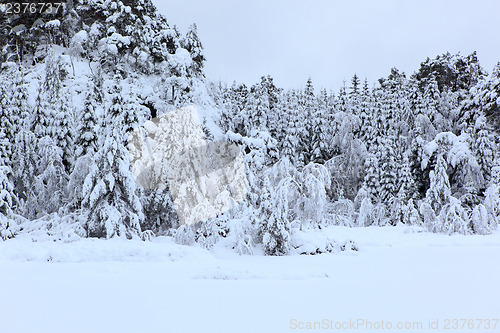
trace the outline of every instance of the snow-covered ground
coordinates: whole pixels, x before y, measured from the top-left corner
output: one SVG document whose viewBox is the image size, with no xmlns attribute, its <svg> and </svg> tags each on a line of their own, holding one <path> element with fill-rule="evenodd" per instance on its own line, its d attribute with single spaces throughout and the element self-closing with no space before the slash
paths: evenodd
<svg viewBox="0 0 500 333">
<path fill-rule="evenodd" d="M 74 242 L 33 242 L 28 238 L 21 237 L 0 243 L 0 306 L 1 332 L 276 332 L 307 331 L 308 322 L 319 322 L 324 329 L 352 322 L 371 321 L 374 330 L 377 325 L 412 325 L 419 331 L 428 331 L 429 320 L 438 324 L 438 331 L 444 330 L 448 319 L 450 329 L 455 318 L 462 327 L 461 319 L 494 319 L 500 317 L 500 232 L 485 236 L 470 236 L 433 234 L 402 226 L 357 228 L 333 227 L 322 230 L 339 241 L 353 240 L 360 250 L 308 256 L 293 255 L 281 257 L 255 256 L 239 256 L 221 246 L 210 252 L 199 247 L 178 245 L 166 237 L 153 238 L 152 242 L 85 239 Z M 371 331 L 364 325 L 358 327 L 358 331 Z M 476 327 L 475 331 L 496 331 Z M 357 330 L 352 326 L 345 332 Z"/>
</svg>

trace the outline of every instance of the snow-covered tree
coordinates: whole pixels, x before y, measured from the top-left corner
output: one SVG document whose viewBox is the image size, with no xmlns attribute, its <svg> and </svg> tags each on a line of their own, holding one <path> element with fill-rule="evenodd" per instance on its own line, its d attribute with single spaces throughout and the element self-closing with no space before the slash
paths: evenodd
<svg viewBox="0 0 500 333">
<path fill-rule="evenodd" d="M 263 243 L 266 254 L 271 255 L 286 255 L 290 250 L 290 224 L 288 220 L 288 204 L 287 197 L 288 195 L 284 189 L 288 187 L 284 184 L 290 180 L 284 179 L 274 198 L 270 194 L 266 187 L 270 183 L 267 181 L 265 182 L 263 200 L 261 203 L 261 209 L 263 220 L 263 225 L 262 229 L 263 235 Z"/>
<path fill-rule="evenodd" d="M 469 234 L 473 231 L 470 228 L 470 222 L 466 212 L 460 201 L 454 197 L 450 197 L 450 202 L 443 206 L 439 214 L 440 226 L 437 226 L 437 229 L 442 232 L 449 234 L 456 233 L 465 234 Z"/>
<path fill-rule="evenodd" d="M 488 182 L 491 176 L 491 170 L 493 166 L 494 161 L 497 154 L 497 148 L 494 135 L 487 125 L 484 118 L 480 117 L 476 123 L 476 136 L 474 144 L 474 151 L 477 157 L 477 160 L 481 169 L 481 172 L 485 182 Z"/>
<path fill-rule="evenodd" d="M 403 162 L 400 167 L 398 171 L 398 193 L 401 191 L 405 198 L 414 198 L 416 195 L 416 189 L 414 180 L 412 176 L 409 158 L 406 153 L 403 158 Z"/>
<path fill-rule="evenodd" d="M 500 223 L 500 167 L 496 166 L 492 168 L 492 174 L 489 185 L 485 191 L 484 205 L 487 211 L 488 215 L 488 220 L 490 221 L 490 225 L 494 228 Z"/>
<path fill-rule="evenodd" d="M 13 236 L 12 228 L 10 228 L 10 224 L 13 222 L 11 219 L 14 207 L 17 203 L 17 199 L 12 182 L 12 171 L 9 165 L 8 166 L 2 152 L 0 152 L 0 239 L 4 240 Z M 5 145 L 7 140 L 2 132 L 0 135 L 0 145 Z"/>
<path fill-rule="evenodd" d="M 380 197 L 382 201 L 387 203 L 393 197 L 397 194 L 397 182 L 398 184 L 397 176 L 398 166 L 396 162 L 394 141 L 391 137 L 382 138 L 382 145 L 379 145 L 377 152 L 379 155 L 380 180 L 379 182 L 380 186 L 379 191 Z"/>
<path fill-rule="evenodd" d="M 68 173 L 71 170 L 74 163 L 74 158 L 75 150 L 74 146 L 75 132 L 75 116 L 70 101 L 70 95 L 69 90 L 63 88 L 62 93 L 64 94 L 60 97 L 59 104 L 55 109 L 51 132 L 52 132 L 52 137 L 57 146 L 61 148 L 63 152 L 63 156 L 62 157 L 65 169 Z"/>
<path fill-rule="evenodd" d="M 136 186 L 131 172 L 128 154 L 119 136 L 115 130 L 106 137 L 102 147 L 96 153 L 89 175 L 85 179 L 83 189 L 83 207 L 89 210 L 85 226 L 88 237 L 108 238 L 117 236 L 130 238 L 141 235 L 140 224 L 144 218 L 140 201 L 136 193 Z"/>
<path fill-rule="evenodd" d="M 478 204 L 480 205 L 475 206 L 472 212 L 471 216 L 471 220 L 472 228 L 474 233 L 483 235 L 491 233 L 492 229 L 496 228 L 496 221 L 492 219 L 491 221 L 490 221 L 486 207 L 482 204 Z"/>
<path fill-rule="evenodd" d="M 430 172 L 430 187 L 426 193 L 426 201 L 438 215 L 442 207 L 450 201 L 451 193 L 449 179 L 447 172 L 447 164 L 445 160 L 442 155 L 438 155 L 436 163 L 434 170 Z"/>
<path fill-rule="evenodd" d="M 377 202 L 381 196 L 379 196 L 380 190 L 380 176 L 378 167 L 379 163 L 378 159 L 375 155 L 371 154 L 366 160 L 365 165 L 364 189 L 367 191 L 368 197 L 371 201 L 373 203 Z"/>
<path fill-rule="evenodd" d="M 84 108 L 81 117 L 77 131 L 76 146 L 76 159 L 87 154 L 91 155 L 97 151 L 98 143 L 98 134 L 99 132 L 98 127 L 99 123 L 96 112 L 98 107 L 97 97 L 94 90 L 90 85 L 87 91 L 87 93 L 84 104 Z"/>
<path fill-rule="evenodd" d="M 365 197 L 361 202 L 357 219 L 357 224 L 359 227 L 363 227 L 368 226 L 372 223 L 371 216 L 373 209 L 373 205 L 371 201 L 368 197 Z"/>
<path fill-rule="evenodd" d="M 201 42 L 198 36 L 197 28 L 196 24 L 192 24 L 189 28 L 184 39 L 181 40 L 181 44 L 183 48 L 187 50 L 190 54 L 193 61 L 192 64 L 192 71 L 198 75 L 203 75 L 203 68 L 205 60 L 206 60 L 203 51 L 203 47 Z"/>
<path fill-rule="evenodd" d="M 67 183 L 67 177 L 64 166 L 63 159 L 63 151 L 54 141 L 51 137 L 46 136 L 38 140 L 37 154 L 36 158 L 37 160 L 32 189 L 28 189 L 29 193 L 27 194 L 26 205 L 27 215 L 31 218 L 35 218 L 58 211 L 62 207 L 65 188 Z"/>
</svg>

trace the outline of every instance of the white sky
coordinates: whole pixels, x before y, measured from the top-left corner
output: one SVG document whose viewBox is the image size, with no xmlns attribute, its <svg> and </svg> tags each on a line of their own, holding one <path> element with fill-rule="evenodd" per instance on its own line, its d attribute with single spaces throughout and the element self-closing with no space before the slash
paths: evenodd
<svg viewBox="0 0 500 333">
<path fill-rule="evenodd" d="M 303 86 L 310 75 L 316 88 L 323 87 L 337 91 L 345 79 L 348 86 L 353 73 L 374 83 L 378 78 L 388 75 L 392 67 L 397 67 L 408 75 L 413 73 L 424 59 L 446 52 L 468 54 L 476 50 L 482 66 L 489 72 L 500 59 L 500 0 L 433 0 L 429 1 L 389 0 L 380 1 L 258 0 L 245 1 L 231 0 L 152 0 L 167 18 L 170 24 L 178 26 L 183 34 L 193 21 L 198 25 L 199 35 L 205 49 L 206 62 L 205 73 L 212 80 L 222 79 L 230 83 L 234 80 L 248 84 L 256 83 L 262 75 L 271 74 L 278 86 L 286 88 L 298 88 Z"/>
</svg>

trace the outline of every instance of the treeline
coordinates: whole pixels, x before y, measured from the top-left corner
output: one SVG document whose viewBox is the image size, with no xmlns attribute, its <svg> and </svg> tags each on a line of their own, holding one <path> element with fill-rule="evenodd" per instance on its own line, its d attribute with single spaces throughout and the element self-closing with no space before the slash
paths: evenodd
<svg viewBox="0 0 500 333">
<path fill-rule="evenodd" d="M 2 17 L 0 91 L 0 235 L 5 239 L 36 227 L 58 239 L 69 233 L 78 237 L 121 237 L 146 239 L 156 235 L 173 235 L 178 242 L 189 244 L 196 242 L 209 247 L 222 240 L 240 253 L 250 253 L 262 245 L 267 254 L 281 255 L 302 247 L 299 233 L 332 225 L 362 226 L 403 224 L 421 226 L 435 232 L 471 234 L 488 234 L 500 223 L 500 163 L 498 151 L 500 123 L 500 64 L 489 75 L 481 68 L 475 53 L 468 56 L 445 54 L 424 61 L 410 78 L 396 69 L 373 86 L 354 75 L 349 85 L 336 92 L 315 89 L 311 78 L 301 90 L 278 88 L 269 75 L 251 87 L 240 84 L 210 83 L 203 76 L 203 49 L 194 25 L 183 36 L 160 15 L 148 0 L 127 2 L 95 1 L 75 1 L 65 4 L 61 12 L 28 19 Z M 171 109 L 192 103 L 217 111 L 224 139 L 239 144 L 243 151 L 249 185 L 248 201 L 204 223 L 180 227 L 168 189 L 146 190 L 136 187 L 127 150 L 127 133 L 147 120 Z M 319 253 L 347 246 L 326 243 L 315 245 L 303 253 Z M 213 134 L 204 122 L 205 133 L 209 141 Z M 88 68 L 88 75 L 80 73 L 82 64 Z"/>
<path fill-rule="evenodd" d="M 480 66 L 475 53 L 468 56 L 446 54 L 424 61 L 416 73 L 409 77 L 394 68 L 388 77 L 380 79 L 376 86 L 371 87 L 366 79 L 363 83 L 354 74 L 349 87 L 343 86 L 337 94 L 323 90 L 316 92 L 310 78 L 302 90 L 284 90 L 275 86 L 271 77 L 262 77 L 261 82 L 250 87 L 235 83 L 229 86 L 222 82 L 213 86 L 216 101 L 222 111 L 221 126 L 224 130 L 244 136 L 262 137 L 267 132 L 271 138 L 265 142 L 267 151 L 263 164 L 270 165 L 286 160 L 288 165 L 300 171 L 311 165 L 322 165 L 330 175 L 328 181 L 324 183 L 327 206 L 339 208 L 339 201 L 349 225 L 380 225 L 401 223 L 427 226 L 431 231 L 488 234 L 499 222 L 499 181 L 498 136 L 500 113 L 500 63 L 489 76 Z M 284 178 L 295 179 L 294 172 L 281 171 Z M 317 224 L 329 216 L 327 211 L 318 219 Z M 265 176 L 260 179 L 260 187 L 265 181 Z"/>
</svg>

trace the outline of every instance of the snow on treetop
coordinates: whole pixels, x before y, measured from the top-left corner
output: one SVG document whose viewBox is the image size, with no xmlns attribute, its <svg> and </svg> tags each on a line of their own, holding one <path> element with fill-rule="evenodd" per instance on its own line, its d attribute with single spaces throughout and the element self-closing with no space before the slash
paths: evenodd
<svg viewBox="0 0 500 333">
<path fill-rule="evenodd" d="M 45 25 L 46 27 L 50 27 L 52 28 L 59 27 L 61 23 L 59 23 L 61 22 L 57 19 L 49 21 Z"/>
<path fill-rule="evenodd" d="M 177 48 L 175 54 L 172 55 L 170 59 L 173 64 L 174 65 L 188 67 L 192 64 L 192 59 L 189 52 L 186 49 L 182 48 Z"/>
</svg>

